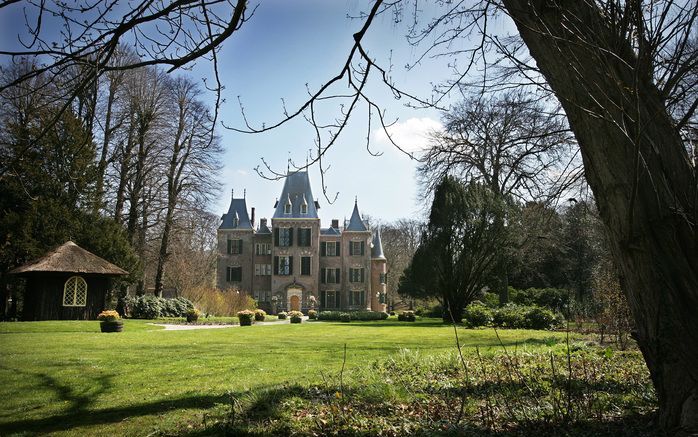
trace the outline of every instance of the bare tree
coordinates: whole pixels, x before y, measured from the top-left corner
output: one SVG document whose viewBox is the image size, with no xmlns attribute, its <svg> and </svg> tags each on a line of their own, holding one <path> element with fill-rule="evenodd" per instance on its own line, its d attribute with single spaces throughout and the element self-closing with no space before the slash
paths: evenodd
<svg viewBox="0 0 698 437">
<path fill-rule="evenodd" d="M 468 181 L 476 181 L 485 184 L 496 194 L 528 200 L 547 199 L 560 193 L 581 176 L 581 161 L 574 162 L 575 142 L 563 115 L 540 102 L 540 95 L 520 90 L 491 94 L 477 94 L 444 113 L 444 131 L 431 133 L 432 140 L 422 159 L 422 163 L 418 169 L 425 192 L 431 192 L 445 174 L 450 174 Z"/>
<path fill-rule="evenodd" d="M 401 219 L 384 225 L 380 227 L 382 243 L 387 261 L 387 268 L 389 276 L 387 284 L 387 297 L 391 308 L 400 298 L 397 291 L 400 277 L 408 266 L 419 245 L 425 223 L 414 219 Z"/>
<path fill-rule="evenodd" d="M 219 168 L 218 159 L 221 149 L 217 140 L 211 141 L 209 134 L 212 129 L 213 118 L 199 99 L 201 91 L 192 81 L 183 77 L 179 77 L 169 82 L 168 90 L 172 111 L 177 115 L 173 119 L 172 139 L 169 147 L 166 151 L 170 156 L 169 163 L 166 169 L 166 204 L 155 278 L 155 294 L 160 295 L 162 291 L 164 270 L 168 257 L 168 247 L 176 211 L 182 205 L 206 204 L 213 193 L 215 186 L 215 177 Z"/>
</svg>

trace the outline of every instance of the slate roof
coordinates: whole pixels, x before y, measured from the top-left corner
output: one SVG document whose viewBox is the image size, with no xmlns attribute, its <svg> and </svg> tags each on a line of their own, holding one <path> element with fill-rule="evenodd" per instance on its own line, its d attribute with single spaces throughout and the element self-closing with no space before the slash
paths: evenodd
<svg viewBox="0 0 698 437">
<path fill-rule="evenodd" d="M 331 227 L 328 228 L 322 229 L 321 228 L 320 233 L 321 235 L 332 236 L 340 236 L 342 232 L 338 229 Z"/>
<path fill-rule="evenodd" d="M 246 203 L 246 199 L 242 198 L 237 198 L 239 199 L 232 198 L 228 212 L 222 216 L 222 222 L 219 229 L 247 229 L 252 230 L 253 228 L 248 215 Z M 238 225 L 234 227 L 234 218 L 238 217 Z"/>
<path fill-rule="evenodd" d="M 373 232 L 373 236 L 371 254 L 371 259 L 386 259 L 383 250 L 381 238 L 379 229 Z"/>
<path fill-rule="evenodd" d="M 80 247 L 70 240 L 39 259 L 32 261 L 9 272 L 12 274 L 21 274 L 45 272 L 59 272 L 89 274 L 118 275 L 127 275 L 128 272 L 88 251 Z"/>
<path fill-rule="evenodd" d="M 307 171 L 298 171 L 287 175 L 281 194 L 275 206 L 276 209 L 272 218 L 319 218 L 317 211 L 319 205 L 314 199 L 309 178 Z M 284 214 L 284 206 L 290 202 L 291 204 L 291 214 Z M 301 204 L 307 204 L 307 214 L 301 214 L 300 211 Z"/>
<path fill-rule="evenodd" d="M 265 221 L 265 223 L 260 222 L 260 225 L 256 232 L 258 234 L 270 234 L 272 233 L 270 229 L 267 225 Z"/>
<path fill-rule="evenodd" d="M 364 232 L 369 230 L 368 228 L 361 218 L 358 209 L 356 200 L 355 203 L 351 218 L 350 219 L 348 225 L 345 226 L 345 231 L 349 231 Z"/>
</svg>

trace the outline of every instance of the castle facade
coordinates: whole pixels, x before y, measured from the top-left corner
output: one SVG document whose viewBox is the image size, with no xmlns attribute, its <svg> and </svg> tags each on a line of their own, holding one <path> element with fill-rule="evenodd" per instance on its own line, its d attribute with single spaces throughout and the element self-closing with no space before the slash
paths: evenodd
<svg viewBox="0 0 698 437">
<path fill-rule="evenodd" d="M 313 196 L 308 173 L 303 170 L 287 175 L 281 194 L 274 207 L 274 212 L 270 224 L 265 217 L 255 223 L 255 207 L 248 213 L 246 199 L 232 197 L 228 212 L 222 216 L 222 222 L 218 230 L 218 253 L 217 286 L 225 292 L 244 292 L 255 298 L 260 308 L 272 313 L 280 311 L 317 309 L 322 310 L 362 310 L 385 311 L 386 281 L 387 276 L 386 263 L 379 232 L 371 230 L 361 217 L 356 202 L 350 219 L 340 227 L 339 220 L 332 220 L 329 227 L 322 229 L 317 210 L 321 207 Z"/>
</svg>

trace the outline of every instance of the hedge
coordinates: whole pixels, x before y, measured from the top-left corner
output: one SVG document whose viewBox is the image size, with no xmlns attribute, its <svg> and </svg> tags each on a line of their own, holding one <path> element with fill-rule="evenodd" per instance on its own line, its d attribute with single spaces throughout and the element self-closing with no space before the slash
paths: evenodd
<svg viewBox="0 0 698 437">
<path fill-rule="evenodd" d="M 341 321 L 341 314 L 345 313 L 349 314 L 352 320 L 364 321 L 379 320 L 384 320 L 388 318 L 388 314 L 383 312 L 365 311 L 354 311 L 350 312 L 342 311 L 322 311 L 318 313 L 318 320 L 335 321 Z"/>
</svg>

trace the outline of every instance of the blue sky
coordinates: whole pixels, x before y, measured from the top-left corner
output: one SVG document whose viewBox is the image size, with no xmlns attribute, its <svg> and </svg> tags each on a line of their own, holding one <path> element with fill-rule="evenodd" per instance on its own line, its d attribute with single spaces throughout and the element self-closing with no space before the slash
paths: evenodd
<svg viewBox="0 0 698 437">
<path fill-rule="evenodd" d="M 328 1 L 324 0 L 265 0 L 259 4 L 253 17 L 225 43 L 219 55 L 219 72 L 225 89 L 221 120 L 231 126 L 244 127 L 238 103 L 238 95 L 245 107 L 248 120 L 257 125 L 274 123 L 282 117 L 281 98 L 291 110 L 306 99 L 306 85 L 313 91 L 338 72 L 345 61 L 353 40 L 352 35 L 364 25 L 362 20 L 346 18 L 369 8 L 370 2 L 363 0 Z M 405 217 L 421 217 L 425 210 L 419 199 L 415 175 L 416 163 L 387 143 L 385 136 L 372 125 L 372 150 L 384 153 L 379 157 L 373 157 L 364 149 L 367 132 L 366 111 L 362 107 L 353 117 L 339 141 L 326 155 L 327 171 L 325 181 L 329 195 L 339 194 L 333 205 L 322 197 L 319 168 L 313 167 L 310 171 L 314 194 L 321 204 L 320 214 L 324 226 L 333 218 L 343 219 L 351 214 L 354 198 L 358 198 L 361 212 L 386 222 Z M 283 171 L 289 158 L 302 164 L 313 145 L 313 130 L 301 119 L 265 134 L 246 134 L 220 129 L 224 150 L 220 194 L 209 207 L 213 213 L 222 213 L 227 210 L 231 189 L 235 189 L 237 198 L 246 189 L 248 204 L 257 208 L 257 217 L 271 217 L 275 198 L 281 191 L 283 182 L 263 180 L 254 170 L 264 158 L 276 171 Z M 403 66 L 415 61 L 420 52 L 407 44 L 404 24 L 395 24 L 390 14 L 377 18 L 365 37 L 364 47 L 381 66 L 393 65 L 392 77 L 397 84 L 412 93 L 427 98 L 433 85 L 449 77 L 448 59 L 431 60 L 408 72 Z M 395 100 L 389 91 L 375 82 L 369 85 L 369 95 L 384 109 L 388 120 L 397 122 L 391 132 L 402 147 L 413 151 L 424 145 L 426 131 L 440 127 L 438 111 L 432 110 L 416 110 L 405 107 L 405 99 Z M 21 13 L 18 6 L 0 13 L 3 46 L 23 31 Z M 212 68 L 206 61 L 199 61 L 188 74 L 197 79 L 212 78 Z M 322 114 L 333 118 L 337 113 L 331 110 Z"/>
</svg>

